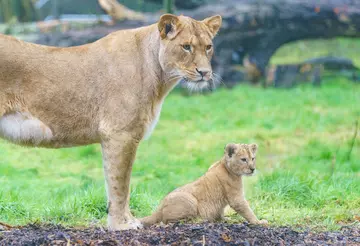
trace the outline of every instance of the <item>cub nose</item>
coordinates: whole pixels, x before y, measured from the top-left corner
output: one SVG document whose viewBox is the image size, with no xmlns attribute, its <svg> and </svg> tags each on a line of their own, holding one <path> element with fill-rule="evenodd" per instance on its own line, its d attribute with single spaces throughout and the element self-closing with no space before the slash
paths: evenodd
<svg viewBox="0 0 360 246">
<path fill-rule="evenodd" d="M 196 70 L 202 77 L 202 78 L 206 77 L 210 74 L 210 70 L 208 69 L 202 68 L 204 69 L 200 68 L 201 69 L 196 68 Z"/>
<path fill-rule="evenodd" d="M 254 172 L 255 170 L 255 168 L 254 167 L 250 167 L 251 172 Z"/>
</svg>

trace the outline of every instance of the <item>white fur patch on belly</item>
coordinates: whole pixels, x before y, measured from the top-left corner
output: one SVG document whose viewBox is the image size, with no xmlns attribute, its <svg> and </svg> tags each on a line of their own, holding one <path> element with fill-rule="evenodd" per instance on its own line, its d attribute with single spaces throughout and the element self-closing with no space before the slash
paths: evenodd
<svg viewBox="0 0 360 246">
<path fill-rule="evenodd" d="M 25 112 L 14 112 L 14 113 L 3 115 L 0 119 L 0 137 L 15 143 L 22 144 L 30 144 L 37 145 L 41 143 L 48 142 L 53 138 L 53 135 L 51 129 L 38 119 L 34 117 L 29 113 Z"/>
<path fill-rule="evenodd" d="M 148 139 L 151 135 L 157 124 L 159 120 L 162 107 L 164 100 L 169 92 L 173 89 L 180 80 L 177 81 L 172 83 L 172 84 L 168 89 L 168 90 L 163 97 L 155 107 L 155 111 L 153 113 L 153 117 L 151 122 L 148 126 L 144 135 L 143 139 Z"/>
<path fill-rule="evenodd" d="M 151 135 L 157 124 L 159 120 L 162 107 L 163 101 L 162 101 L 156 106 L 154 114 L 153 119 L 149 125 L 148 125 L 147 129 L 143 138 L 144 140 L 148 139 Z"/>
</svg>

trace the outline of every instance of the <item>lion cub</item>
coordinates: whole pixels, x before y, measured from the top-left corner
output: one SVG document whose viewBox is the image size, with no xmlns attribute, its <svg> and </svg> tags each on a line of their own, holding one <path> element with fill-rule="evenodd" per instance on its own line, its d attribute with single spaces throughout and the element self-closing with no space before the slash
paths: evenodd
<svg viewBox="0 0 360 246">
<path fill-rule="evenodd" d="M 258 220 L 245 199 L 243 188 L 242 176 L 249 176 L 255 173 L 255 159 L 257 148 L 257 144 L 237 144 L 231 143 L 226 145 L 224 155 L 222 159 L 212 165 L 206 173 L 196 181 L 181 187 L 168 194 L 163 200 L 156 212 L 150 216 L 140 219 L 144 226 L 149 226 L 156 223 L 162 222 L 166 223 L 173 222 L 183 219 L 188 219 L 200 217 L 205 220 L 212 221 L 223 219 L 224 209 L 228 204 L 239 214 L 252 224 L 267 224 L 267 220 Z"/>
</svg>

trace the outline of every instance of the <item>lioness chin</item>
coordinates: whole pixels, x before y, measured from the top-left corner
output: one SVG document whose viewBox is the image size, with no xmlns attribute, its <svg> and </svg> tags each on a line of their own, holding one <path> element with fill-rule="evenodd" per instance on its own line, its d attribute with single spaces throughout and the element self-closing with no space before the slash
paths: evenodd
<svg viewBox="0 0 360 246">
<path fill-rule="evenodd" d="M 212 69 L 210 63 L 213 52 L 212 40 L 221 26 L 221 16 L 215 16 L 199 21 L 183 16 L 177 16 L 166 14 L 161 17 L 158 23 L 140 28 L 115 32 L 93 43 L 77 47 L 63 48 L 50 47 L 27 43 L 5 35 L 0 35 L 0 137 L 21 145 L 55 148 L 101 143 L 108 201 L 108 227 L 115 230 L 137 228 L 142 225 L 130 214 L 129 203 L 129 185 L 132 167 L 139 142 L 151 133 L 158 121 L 163 101 L 172 88 L 181 80 L 186 81 L 189 85 L 199 87 L 207 86 L 213 78 Z"/>
<path fill-rule="evenodd" d="M 267 220 L 258 220 L 245 199 L 243 187 L 242 176 L 255 174 L 255 161 L 257 149 L 257 144 L 234 144 L 230 143 L 225 148 L 225 153 L 222 159 L 211 166 L 204 176 L 193 182 L 177 189 L 170 193 L 164 198 L 159 207 L 152 215 L 141 219 L 144 226 L 149 226 L 156 223 L 162 222 L 166 223 L 180 221 L 178 220 L 200 218 L 209 221 L 215 221 L 223 218 L 224 214 L 224 208 L 228 205 L 247 220 L 250 224 L 267 224 Z"/>
</svg>

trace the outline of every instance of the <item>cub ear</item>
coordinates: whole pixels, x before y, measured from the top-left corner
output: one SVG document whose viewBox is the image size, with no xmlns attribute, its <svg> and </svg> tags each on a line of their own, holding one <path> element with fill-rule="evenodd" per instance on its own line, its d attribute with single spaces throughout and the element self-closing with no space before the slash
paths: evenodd
<svg viewBox="0 0 360 246">
<path fill-rule="evenodd" d="M 165 39 L 167 36 L 170 40 L 172 39 L 176 37 L 176 36 L 179 32 L 180 26 L 180 22 L 178 17 L 174 15 L 170 14 L 165 14 L 161 16 L 159 21 L 158 24 L 158 31 L 159 29 L 161 39 Z"/>
<path fill-rule="evenodd" d="M 225 154 L 229 157 L 231 158 L 233 154 L 234 154 L 237 147 L 236 144 L 232 143 L 230 143 L 226 145 L 225 148 Z"/>
<path fill-rule="evenodd" d="M 213 36 L 217 36 L 216 35 L 220 28 L 222 24 L 222 17 L 219 15 L 214 15 L 216 16 L 209 17 L 203 20 L 203 23 L 205 23 L 209 29 Z"/>
<path fill-rule="evenodd" d="M 256 153 L 258 149 L 258 145 L 253 143 L 254 144 L 251 144 L 249 145 L 250 149 L 254 155 Z"/>
</svg>

